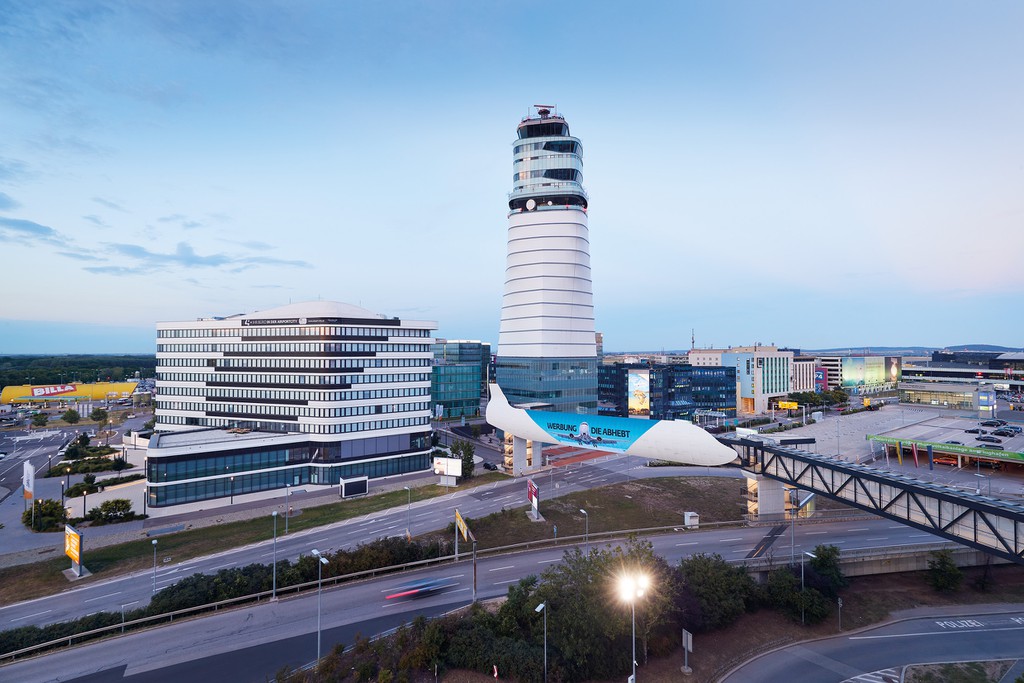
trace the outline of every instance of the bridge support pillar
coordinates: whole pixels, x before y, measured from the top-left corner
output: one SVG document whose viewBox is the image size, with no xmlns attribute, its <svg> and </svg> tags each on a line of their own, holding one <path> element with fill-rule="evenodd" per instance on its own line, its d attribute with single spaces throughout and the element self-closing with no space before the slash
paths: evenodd
<svg viewBox="0 0 1024 683">
<path fill-rule="evenodd" d="M 786 510 L 786 501 L 787 489 L 782 482 L 757 475 L 757 491 L 758 513 L 759 518 L 770 519 L 784 519 Z"/>
<path fill-rule="evenodd" d="M 538 469 L 543 463 L 543 443 L 537 442 L 513 436 L 513 448 L 512 452 L 513 458 L 512 468 L 514 476 L 518 476 Z"/>
</svg>

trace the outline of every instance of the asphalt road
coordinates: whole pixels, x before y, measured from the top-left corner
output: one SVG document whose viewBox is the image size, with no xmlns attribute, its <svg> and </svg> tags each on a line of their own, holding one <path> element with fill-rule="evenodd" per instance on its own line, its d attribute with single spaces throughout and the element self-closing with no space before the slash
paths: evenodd
<svg viewBox="0 0 1024 683">
<path fill-rule="evenodd" d="M 898 669 L 906 664 L 1016 659 L 1024 656 L 1024 610 L 993 614 L 991 608 L 963 606 L 956 615 L 938 615 L 895 622 L 852 634 L 798 644 L 775 651 L 748 662 L 723 679 L 724 683 L 762 683 L 766 681 L 809 681 L 822 682 L 885 680 L 877 674 L 887 669 L 898 677 Z"/>
</svg>

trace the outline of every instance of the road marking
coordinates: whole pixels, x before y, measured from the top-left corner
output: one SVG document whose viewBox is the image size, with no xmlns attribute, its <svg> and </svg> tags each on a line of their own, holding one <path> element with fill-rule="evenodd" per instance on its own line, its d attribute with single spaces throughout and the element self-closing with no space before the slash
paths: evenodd
<svg viewBox="0 0 1024 683">
<path fill-rule="evenodd" d="M 514 583 L 520 580 L 518 579 L 514 579 L 505 581 L 498 582 L 494 582 L 494 585 L 501 585 L 513 583 Z"/>
<path fill-rule="evenodd" d="M 45 611 L 13 619 L 9 620 L 13 623 L 13 622 L 38 616 L 51 612 L 53 610 L 47 610 Z"/>
<path fill-rule="evenodd" d="M 211 571 L 231 566 L 236 563 L 232 562 L 230 563 L 229 563 L 217 566 L 211 568 Z"/>
<path fill-rule="evenodd" d="M 538 562 L 538 564 L 542 564 L 558 562 L 561 560 L 557 559 L 542 560 Z"/>
<path fill-rule="evenodd" d="M 852 532 L 855 531 L 867 531 L 870 529 L 866 528 L 856 528 L 855 529 L 851 529 L 847 530 Z"/>
<path fill-rule="evenodd" d="M 864 539 L 867 541 L 873 541 L 886 540 L 889 538 L 887 537 L 872 537 L 874 538 L 870 538 Z"/>
<path fill-rule="evenodd" d="M 738 537 L 736 538 L 730 538 L 722 539 L 718 542 L 722 543 L 726 542 L 741 541 L 745 539 Z"/>
<path fill-rule="evenodd" d="M 888 639 L 925 636 L 930 637 L 938 635 L 951 635 L 962 636 L 964 630 L 942 630 L 938 631 L 921 632 L 898 634 L 891 634 L 871 636 L 850 636 L 849 640 Z M 1024 630 L 1024 627 L 1017 626 L 1013 627 L 1005 627 L 982 629 L 971 629 L 971 633 L 1014 631 Z"/>
<path fill-rule="evenodd" d="M 509 569 L 511 569 L 515 567 L 514 565 L 511 565 L 507 566 L 490 569 L 488 570 L 489 572 L 498 571 Z"/>
<path fill-rule="evenodd" d="M 106 595 L 82 601 L 86 603 L 93 601 L 99 600 L 117 595 L 121 593 L 120 591 Z"/>
<path fill-rule="evenodd" d="M 825 534 L 831 532 L 821 531 L 817 531 L 815 532 L 805 532 L 805 535 L 820 535 Z"/>
<path fill-rule="evenodd" d="M 695 542 L 677 543 L 676 545 L 677 547 L 684 546 L 696 545 L 700 542 L 693 541 Z"/>
</svg>

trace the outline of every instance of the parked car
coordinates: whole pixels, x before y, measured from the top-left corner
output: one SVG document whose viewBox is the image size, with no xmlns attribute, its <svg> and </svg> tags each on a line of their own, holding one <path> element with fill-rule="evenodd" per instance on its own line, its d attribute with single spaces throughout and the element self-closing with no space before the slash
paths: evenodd
<svg viewBox="0 0 1024 683">
<path fill-rule="evenodd" d="M 1001 427 L 1001 429 L 1011 431 L 1017 434 L 1021 434 L 1024 429 L 1017 425 L 1006 424 Z"/>
<path fill-rule="evenodd" d="M 975 440 L 990 443 L 1002 443 L 1001 439 L 993 436 L 987 435 L 978 435 Z"/>
<path fill-rule="evenodd" d="M 498 466 L 492 463 L 488 462 L 484 462 L 482 467 L 486 470 L 492 471 L 496 471 L 498 468 Z"/>
<path fill-rule="evenodd" d="M 1004 450 L 1003 446 L 989 443 L 978 444 L 978 448 L 983 448 L 987 449 L 1003 451 Z M 987 467 L 991 467 L 994 469 L 1000 469 L 1000 466 L 997 462 L 992 464 L 983 464 Z"/>
<path fill-rule="evenodd" d="M 947 444 L 959 445 L 963 445 L 962 442 L 954 440 L 950 440 L 945 442 Z"/>
<path fill-rule="evenodd" d="M 1009 438 L 1016 436 L 1016 432 L 1003 428 L 998 429 L 994 430 L 990 433 L 994 436 Z"/>
<path fill-rule="evenodd" d="M 965 433 L 976 434 L 987 434 L 988 432 L 987 430 L 978 428 L 970 428 L 964 430 Z"/>
<path fill-rule="evenodd" d="M 997 420 L 987 420 L 977 423 L 981 426 L 986 427 L 997 427 L 1001 426 L 1001 422 Z"/>
</svg>

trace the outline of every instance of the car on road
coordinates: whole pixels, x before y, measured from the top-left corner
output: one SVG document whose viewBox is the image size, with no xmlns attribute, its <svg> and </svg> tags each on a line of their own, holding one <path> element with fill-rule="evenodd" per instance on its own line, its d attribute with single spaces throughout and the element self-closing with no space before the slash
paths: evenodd
<svg viewBox="0 0 1024 683">
<path fill-rule="evenodd" d="M 455 584 L 448 579 L 440 578 L 428 578 L 426 579 L 419 579 L 401 584 L 395 588 L 394 592 L 386 596 L 387 600 L 402 598 L 414 598 L 427 596 L 440 592 Z"/>
<path fill-rule="evenodd" d="M 0 452 L 0 459 L 4 459 L 7 455 L 7 453 L 5 452 Z"/>
<path fill-rule="evenodd" d="M 970 428 L 964 430 L 965 433 L 978 434 L 987 434 L 988 432 L 987 430 L 978 428 Z"/>
<path fill-rule="evenodd" d="M 494 471 L 498 470 L 498 466 L 492 463 L 488 462 L 484 462 L 483 467 L 485 470 Z"/>
<path fill-rule="evenodd" d="M 134 413 L 129 413 L 126 417 L 126 419 L 130 419 L 135 418 L 138 416 Z"/>
<path fill-rule="evenodd" d="M 978 435 L 975 440 L 990 443 L 995 443 L 997 444 L 1002 443 L 1001 439 L 994 436 L 986 435 Z"/>
</svg>

